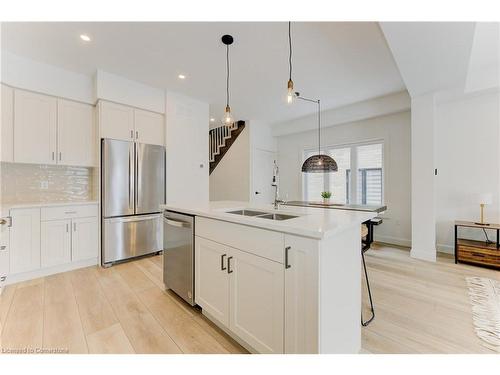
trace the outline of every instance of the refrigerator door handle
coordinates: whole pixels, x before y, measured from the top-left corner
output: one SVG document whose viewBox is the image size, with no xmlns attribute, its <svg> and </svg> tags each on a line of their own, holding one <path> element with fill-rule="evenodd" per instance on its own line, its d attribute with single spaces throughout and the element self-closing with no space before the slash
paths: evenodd
<svg viewBox="0 0 500 375">
<path fill-rule="evenodd" d="M 131 160 L 133 157 L 133 149 L 129 149 L 128 167 L 129 177 L 128 192 L 129 190 L 129 208 L 133 208 L 133 182 L 134 182 L 132 170 L 132 166 L 133 160 Z"/>
<path fill-rule="evenodd" d="M 136 189 L 135 196 L 136 214 L 139 210 L 138 209 L 140 206 L 138 197 L 141 195 L 140 188 L 141 185 L 139 180 L 141 179 L 140 171 L 139 168 L 139 164 L 140 166 L 139 160 L 141 153 L 140 145 L 136 143 L 135 148 L 136 152 L 135 163 L 135 174 L 136 172 L 135 179 L 135 187 Z"/>
</svg>

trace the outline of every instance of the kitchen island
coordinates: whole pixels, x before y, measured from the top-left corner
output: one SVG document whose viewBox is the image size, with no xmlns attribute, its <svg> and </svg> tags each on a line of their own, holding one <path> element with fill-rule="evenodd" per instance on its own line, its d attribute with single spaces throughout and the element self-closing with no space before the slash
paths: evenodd
<svg viewBox="0 0 500 375">
<path fill-rule="evenodd" d="M 276 210 L 270 205 L 254 205 L 244 202 L 223 201 L 203 204 L 162 204 L 161 209 L 194 216 L 194 277 L 195 281 L 194 300 L 202 308 L 203 314 L 252 352 L 261 353 L 358 353 L 361 347 L 361 253 L 360 230 L 361 223 L 373 218 L 377 213 L 369 212 L 330 210 L 302 207 L 288 207 Z"/>
</svg>

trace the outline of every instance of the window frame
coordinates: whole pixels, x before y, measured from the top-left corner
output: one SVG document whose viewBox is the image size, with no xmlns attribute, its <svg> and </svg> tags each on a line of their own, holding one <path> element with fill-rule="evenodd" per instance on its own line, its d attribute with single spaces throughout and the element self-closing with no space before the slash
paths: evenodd
<svg viewBox="0 0 500 375">
<path fill-rule="evenodd" d="M 358 171 L 357 154 L 356 149 L 360 146 L 364 146 L 378 144 L 382 145 L 382 190 L 381 195 L 382 201 L 382 205 L 386 205 L 385 192 L 387 168 L 386 161 L 386 150 L 387 148 L 385 139 L 371 139 L 355 142 L 331 144 L 321 147 L 321 153 L 326 153 L 333 149 L 350 148 L 350 171 L 354 170 Z M 350 172 L 350 181 L 346 181 L 350 189 L 346 193 L 346 204 L 353 204 L 358 201 L 357 187 L 358 183 L 357 178 L 357 173 Z M 306 200 L 307 194 L 307 178 L 306 173 L 301 172 L 299 168 L 301 183 L 301 196 L 303 200 Z M 302 164 L 306 158 L 305 154 L 312 152 L 317 151 L 317 147 L 303 147 L 301 154 Z M 330 172 L 325 177 L 323 183 L 323 191 L 326 191 L 329 187 Z"/>
</svg>

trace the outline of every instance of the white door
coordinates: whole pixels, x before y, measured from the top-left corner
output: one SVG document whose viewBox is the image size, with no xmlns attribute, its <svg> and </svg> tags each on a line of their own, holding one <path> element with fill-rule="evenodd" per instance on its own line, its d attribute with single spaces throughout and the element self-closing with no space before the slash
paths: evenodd
<svg viewBox="0 0 500 375">
<path fill-rule="evenodd" d="M 195 243 L 195 302 L 199 305 L 208 313 L 225 326 L 229 326 L 229 280 L 227 271 L 228 247 L 196 236 Z"/>
<path fill-rule="evenodd" d="M 315 240 L 289 235 L 285 235 L 285 255 L 287 267 L 285 271 L 285 354 L 312 354 L 320 352 L 318 346 L 319 341 L 318 332 L 318 280 L 317 255 L 319 251 L 319 243 Z"/>
<path fill-rule="evenodd" d="M 127 141 L 133 141 L 135 137 L 134 130 L 134 108 L 109 102 L 100 102 L 99 105 L 100 132 L 101 138 L 108 138 Z"/>
<path fill-rule="evenodd" d="M 71 220 L 55 220 L 53 221 L 45 221 L 41 223 L 41 267 L 49 267 L 69 263 L 71 260 Z"/>
<path fill-rule="evenodd" d="M 1 84 L 1 108 L 0 141 L 1 142 L 0 147 L 1 152 L 0 157 L 0 161 L 13 162 L 13 147 L 14 143 L 13 136 L 13 102 L 14 90 L 10 87 Z"/>
<path fill-rule="evenodd" d="M 228 258 L 228 269 L 230 273 L 230 329 L 260 353 L 283 353 L 284 307 L 284 265 L 267 259 L 246 253 L 235 249 L 231 249 L 232 257 Z"/>
<path fill-rule="evenodd" d="M 268 204 L 274 201 L 275 188 L 271 185 L 272 183 L 274 162 L 276 159 L 276 153 L 270 151 L 258 149 L 253 149 L 252 172 L 252 187 L 251 198 L 253 203 L 262 204 Z"/>
<path fill-rule="evenodd" d="M 57 164 L 80 166 L 95 166 L 97 157 L 97 140 L 95 132 L 94 119 L 94 107 L 90 105 L 61 99 L 58 99 L 58 149 Z"/>
<path fill-rule="evenodd" d="M 42 164 L 56 164 L 57 124 L 57 98 L 16 89 L 14 93 L 15 98 L 14 103 L 14 161 L 18 162 Z"/>
<path fill-rule="evenodd" d="M 77 261 L 90 259 L 94 259 L 98 257 L 98 217 L 90 217 L 88 218 L 78 218 L 72 220 L 72 255 L 71 257 L 72 261 Z"/>
<path fill-rule="evenodd" d="M 165 123 L 163 115 L 157 113 L 135 109 L 134 112 L 135 137 L 136 141 L 142 143 L 159 145 L 163 146 L 164 144 Z"/>
<path fill-rule="evenodd" d="M 27 208 L 25 209 L 13 209 L 9 211 L 12 218 L 12 226 L 10 229 L 10 273 L 12 274 L 40 269 L 40 208 Z"/>
</svg>

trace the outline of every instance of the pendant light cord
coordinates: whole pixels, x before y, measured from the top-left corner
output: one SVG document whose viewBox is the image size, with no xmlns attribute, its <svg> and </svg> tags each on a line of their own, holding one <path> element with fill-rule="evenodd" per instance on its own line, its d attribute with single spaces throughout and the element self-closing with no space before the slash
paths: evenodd
<svg viewBox="0 0 500 375">
<path fill-rule="evenodd" d="M 227 52 L 226 53 L 226 66 L 227 70 L 226 85 L 226 105 L 229 106 L 229 81 L 230 75 L 229 56 L 229 45 L 226 45 Z"/>
<path fill-rule="evenodd" d="M 291 81 L 292 75 L 292 50 L 291 31 L 291 21 L 289 21 L 288 25 L 288 29 L 289 47 L 289 78 Z"/>
<path fill-rule="evenodd" d="M 318 106 L 318 155 L 322 154 L 321 153 L 321 108 L 320 101 L 318 98 L 317 102 Z"/>
</svg>

